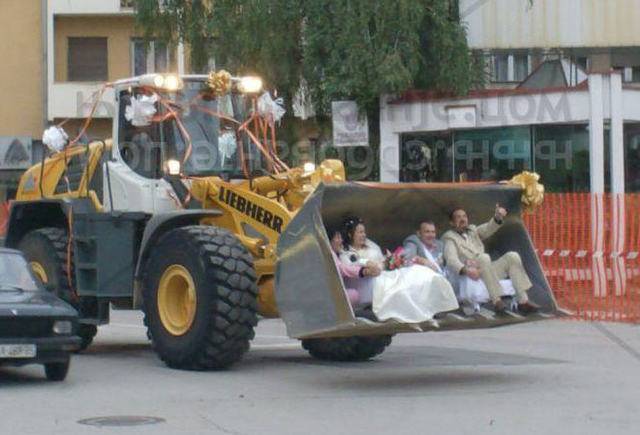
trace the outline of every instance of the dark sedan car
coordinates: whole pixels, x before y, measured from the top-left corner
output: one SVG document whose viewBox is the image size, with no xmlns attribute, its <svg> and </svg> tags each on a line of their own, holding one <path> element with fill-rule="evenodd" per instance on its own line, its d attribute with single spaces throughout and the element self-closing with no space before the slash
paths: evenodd
<svg viewBox="0 0 640 435">
<path fill-rule="evenodd" d="M 0 365 L 9 365 L 18 366 L 34 363 L 44 364 L 45 374 L 49 380 L 58 381 L 64 380 L 69 369 L 70 353 L 79 348 L 80 338 L 74 335 L 77 325 L 77 313 L 75 309 L 46 290 L 34 276 L 24 256 L 18 251 L 0 248 Z"/>
</svg>

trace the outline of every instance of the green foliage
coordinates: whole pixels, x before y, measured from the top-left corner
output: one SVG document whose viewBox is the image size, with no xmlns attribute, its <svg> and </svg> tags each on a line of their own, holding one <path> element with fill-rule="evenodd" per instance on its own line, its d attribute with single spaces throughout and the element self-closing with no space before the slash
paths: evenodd
<svg viewBox="0 0 640 435">
<path fill-rule="evenodd" d="M 429 30 L 420 32 L 420 68 L 414 84 L 417 88 L 452 92 L 458 94 L 464 93 L 473 86 L 474 80 L 478 75 L 468 49 L 466 41 L 466 30 L 452 14 L 448 1 L 427 0 L 420 28 Z"/>
<path fill-rule="evenodd" d="M 370 114 L 376 111 L 380 94 L 401 92 L 413 87 L 463 93 L 473 86 L 474 64 L 466 44 L 465 30 L 457 18 L 457 0 L 166 0 L 161 9 L 158 0 L 136 0 L 138 23 L 147 37 L 157 37 L 171 42 L 184 41 L 190 48 L 192 70 L 203 72 L 211 53 L 215 53 L 216 66 L 239 74 L 252 73 L 261 75 L 269 87 L 275 89 L 289 102 L 299 87 L 301 77 L 306 80 L 313 103 L 320 114 L 329 114 L 331 100 L 354 99 Z"/>
<path fill-rule="evenodd" d="M 330 102 L 335 99 L 355 98 L 361 106 L 373 110 L 381 93 L 401 92 L 412 86 L 414 77 L 418 72 L 421 58 L 418 29 L 421 23 L 423 8 L 420 1 L 410 0 L 382 1 L 319 0 L 307 2 L 305 13 L 304 76 L 310 85 L 312 98 L 318 109 L 326 113 L 330 108 Z"/>
<path fill-rule="evenodd" d="M 261 76 L 269 89 L 276 89 L 289 103 L 299 86 L 302 68 L 301 26 L 301 2 L 297 0 L 215 0 L 213 4 L 213 18 L 212 22 L 213 50 L 218 67 L 227 69 L 235 74 L 257 74 Z"/>
</svg>

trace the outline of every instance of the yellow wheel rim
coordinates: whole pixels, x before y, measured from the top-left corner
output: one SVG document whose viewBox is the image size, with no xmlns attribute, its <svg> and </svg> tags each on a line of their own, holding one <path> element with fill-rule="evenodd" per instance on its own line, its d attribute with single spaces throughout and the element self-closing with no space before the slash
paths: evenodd
<svg viewBox="0 0 640 435">
<path fill-rule="evenodd" d="M 44 268 L 40 263 L 33 261 L 29 263 L 32 270 L 36 277 L 40 280 L 42 284 L 47 284 L 48 282 L 48 276 Z"/>
<path fill-rule="evenodd" d="M 165 329 L 173 335 L 178 336 L 183 335 L 188 332 L 195 318 L 197 301 L 195 286 L 193 278 L 187 269 L 180 265 L 172 265 L 165 270 L 159 282 L 157 303 L 160 319 Z"/>
</svg>

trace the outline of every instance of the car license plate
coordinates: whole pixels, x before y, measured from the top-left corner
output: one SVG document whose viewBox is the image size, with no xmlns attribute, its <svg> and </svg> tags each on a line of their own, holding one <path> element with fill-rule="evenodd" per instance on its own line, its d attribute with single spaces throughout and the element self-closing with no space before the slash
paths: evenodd
<svg viewBox="0 0 640 435">
<path fill-rule="evenodd" d="M 36 348 L 35 344 L 16 344 L 14 345 L 0 345 L 0 358 L 32 358 L 36 356 Z"/>
</svg>

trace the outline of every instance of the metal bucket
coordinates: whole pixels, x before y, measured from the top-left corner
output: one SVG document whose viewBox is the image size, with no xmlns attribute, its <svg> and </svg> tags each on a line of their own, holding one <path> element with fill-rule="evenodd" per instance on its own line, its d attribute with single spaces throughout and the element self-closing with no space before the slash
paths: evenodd
<svg viewBox="0 0 640 435">
<path fill-rule="evenodd" d="M 318 186 L 279 238 L 276 274 L 276 301 L 289 335 L 294 338 L 339 337 L 358 335 L 372 335 L 422 331 L 490 327 L 548 318 L 560 313 L 521 217 L 521 188 L 500 184 L 381 184 L 346 183 Z M 435 222 L 440 235 L 449 228 L 449 211 L 455 207 L 463 207 L 468 213 L 470 222 L 480 224 L 490 219 L 498 202 L 510 212 L 499 231 L 485 242 L 486 251 L 495 259 L 509 251 L 517 251 L 534 286 L 529 292 L 530 299 L 543 307 L 539 314 L 524 317 L 514 313 L 495 317 L 491 311 L 484 310 L 472 316 L 448 315 L 436 323 L 408 324 L 393 322 L 378 323 L 356 317 L 349 303 L 342 280 L 332 258 L 326 226 L 334 227 L 340 224 L 346 216 L 359 216 L 365 221 L 369 238 L 390 251 L 401 245 L 405 237 L 415 232 L 421 222 L 427 219 Z"/>
</svg>

